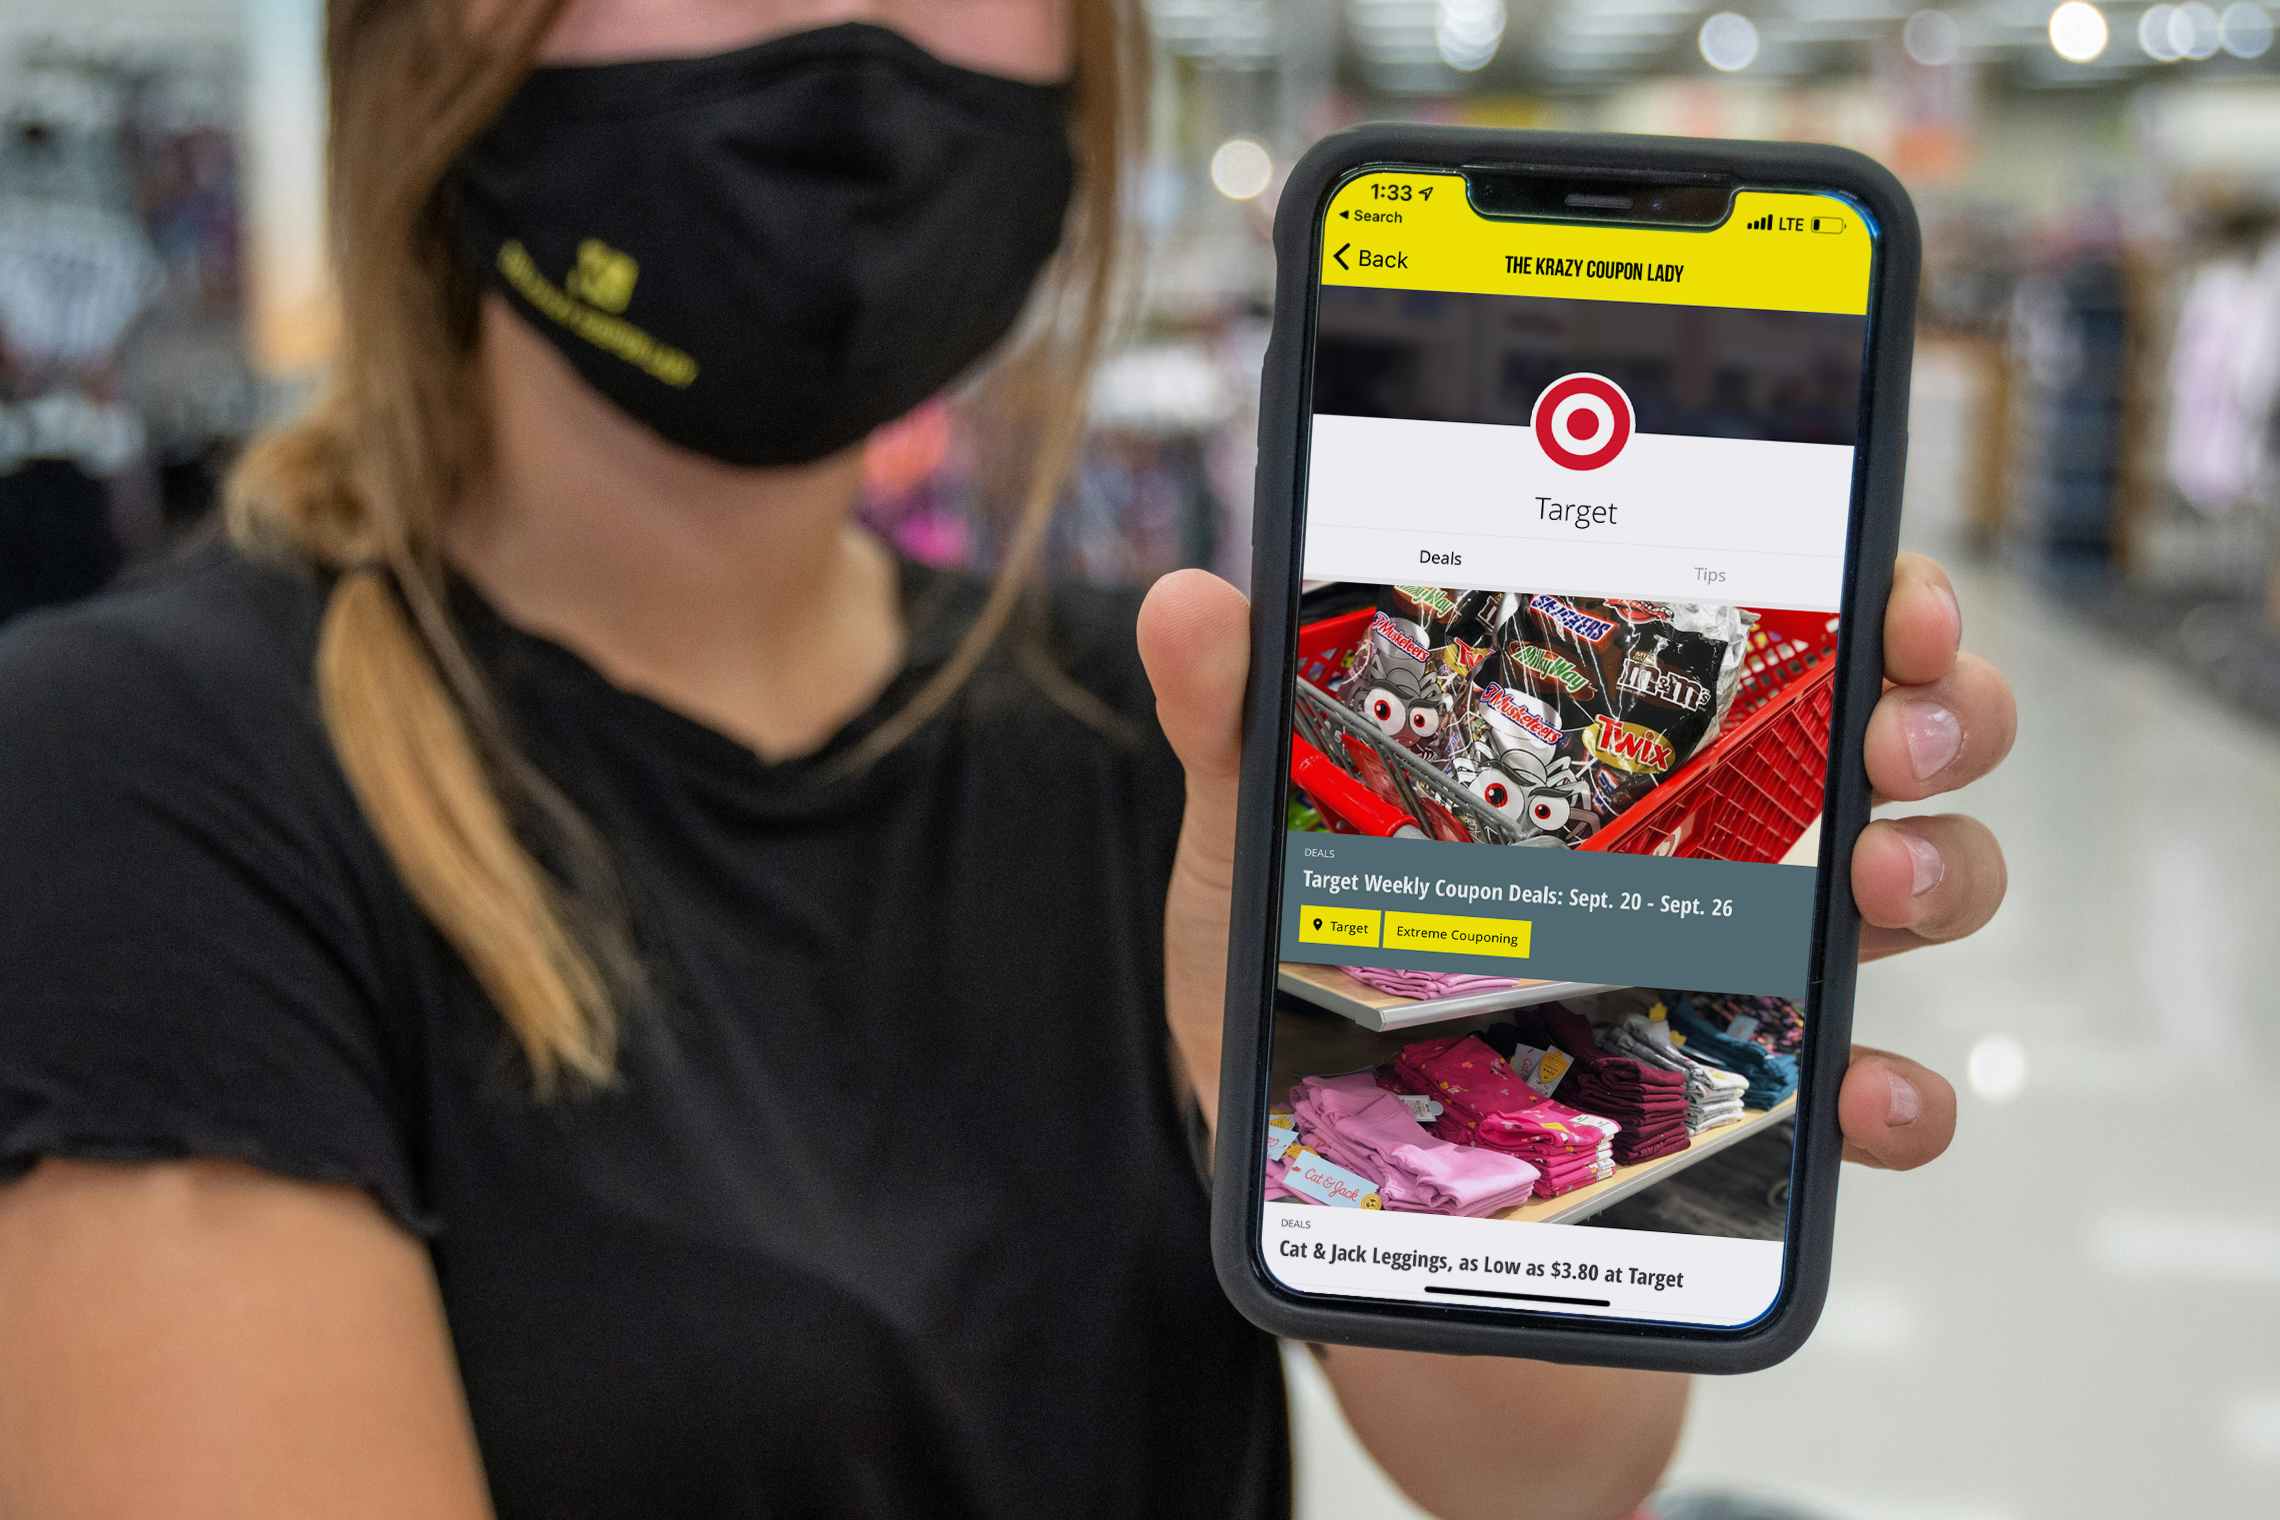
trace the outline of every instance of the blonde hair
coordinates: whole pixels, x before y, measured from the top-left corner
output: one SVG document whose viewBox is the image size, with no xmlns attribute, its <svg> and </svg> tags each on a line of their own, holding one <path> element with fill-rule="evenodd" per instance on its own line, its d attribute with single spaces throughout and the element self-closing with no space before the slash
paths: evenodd
<svg viewBox="0 0 2280 1520">
<path fill-rule="evenodd" d="M 481 37 L 470 36 L 463 0 L 332 0 L 327 17 L 329 240 L 339 299 L 340 337 L 322 393 L 306 414 L 254 442 L 229 483 L 229 527 L 241 546 L 339 570 L 321 620 L 314 674 L 324 726 L 362 810 L 414 901 L 472 972 L 525 1053 L 536 1090 L 605 1083 L 614 1075 L 621 1006 L 641 979 L 607 850 L 567 800 L 517 749 L 447 610 L 441 520 L 482 464 L 488 431 L 471 377 L 479 292 L 456 259 L 444 186 L 451 166 L 517 87 L 565 0 L 504 0 L 488 7 Z M 1034 449 L 996 578 L 979 617 L 934 679 L 854 749 L 852 764 L 867 765 L 913 734 L 979 666 L 1033 593 L 1052 508 L 1081 438 L 1083 377 L 1097 357 L 1109 316 L 1123 163 L 1137 123 L 1136 23 L 1125 0 L 1076 0 L 1074 144 L 1080 181 L 1064 245 L 1026 340 L 998 366 L 992 382 L 1032 425 L 1022 443 Z"/>
</svg>

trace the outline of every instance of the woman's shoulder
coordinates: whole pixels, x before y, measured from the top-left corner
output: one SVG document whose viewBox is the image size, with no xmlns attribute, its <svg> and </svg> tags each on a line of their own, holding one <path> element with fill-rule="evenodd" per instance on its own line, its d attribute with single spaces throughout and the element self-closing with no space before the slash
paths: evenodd
<svg viewBox="0 0 2280 1520">
<path fill-rule="evenodd" d="M 31 814 L 103 818 L 119 828 L 137 817 L 176 835 L 294 840 L 301 846 L 357 840 L 353 800 L 323 732 L 313 676 L 316 639 L 327 589 L 319 573 L 249 558 L 218 544 L 156 566 L 88 601 L 19 618 L 0 631 L 0 811 L 0 827 L 23 827 Z"/>
<path fill-rule="evenodd" d="M 397 1002 L 400 909 L 372 888 L 382 868 L 324 741 L 309 674 L 325 588 L 315 575 L 249 561 L 217 548 L 165 566 L 84 604 L 31 616 L 0 630 L 0 888 L 9 901 L 0 930 L 0 1184 L 49 1155 L 123 1160 L 227 1157 L 298 1179 L 361 1182 L 411 1229 L 430 1225 L 401 1137 L 408 1112 L 400 1075 L 419 1032 L 413 1005 Z"/>
<path fill-rule="evenodd" d="M 326 587 L 315 571 L 254 559 L 215 543 L 151 566 L 91 600 L 22 617 L 0 631 L 0 734 L 75 747 L 159 731 L 176 744 L 252 733 L 267 748 L 294 719 L 313 718 L 310 672 Z"/>
</svg>

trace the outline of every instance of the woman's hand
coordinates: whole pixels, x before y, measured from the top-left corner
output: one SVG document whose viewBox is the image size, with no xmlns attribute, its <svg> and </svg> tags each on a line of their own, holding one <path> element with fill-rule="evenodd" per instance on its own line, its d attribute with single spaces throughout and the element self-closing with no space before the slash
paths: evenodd
<svg viewBox="0 0 2280 1520">
<path fill-rule="evenodd" d="M 1943 568 L 1923 555 L 1900 555 L 1885 619 L 1885 691 L 1869 721 L 1865 745 L 1868 778 L 1879 801 L 1916 802 L 1954 790 L 1988 773 L 2008 755 L 2016 734 L 2016 706 L 2009 684 L 1993 665 L 1962 650 L 1960 605 Z M 1861 956 L 1870 960 L 1967 935 L 1989 922 L 2005 896 L 2008 875 L 1999 843 L 1984 823 L 1961 814 L 1921 814 L 1870 823 L 1855 844 L 1850 878 L 1862 919 Z M 1903 1057 L 1855 1045 L 1838 1104 L 1847 1160 L 1907 1170 L 1937 1157 L 1953 1138 L 1955 1091 L 1944 1078 Z"/>
<path fill-rule="evenodd" d="M 1167 913 L 1168 1014 L 1174 1037 L 1207 1115 L 1215 1119 L 1232 861 L 1240 770 L 1240 712 L 1250 642 L 1247 602 L 1232 586 L 1204 572 L 1189 569 L 1158 581 L 1141 611 L 1138 642 L 1157 695 L 1160 722 L 1187 771 L 1187 803 Z M 2015 729 L 2014 698 L 1998 670 L 1960 649 L 1961 617 L 1952 588 L 1938 564 L 1913 554 L 1900 557 L 1885 622 L 1887 689 L 1868 724 L 1867 773 L 1879 799 L 1916 802 L 1956 788 L 1990 771 L 2010 749 Z M 1851 883 L 1864 920 L 1862 955 L 1871 958 L 1967 935 L 1989 921 L 2006 891 L 2004 861 L 1993 834 L 1974 818 L 1935 814 L 1871 823 L 1855 847 Z M 1953 1135 L 1956 1096 L 1944 1078 L 1903 1057 L 1856 1046 L 1838 1104 L 1849 1159 L 1900 1169 L 1919 1166 L 1943 1152 Z"/>
<path fill-rule="evenodd" d="M 1469 1358 L 1438 1358 L 1341 1346 L 1326 1349 L 1322 1362 L 1353 1428 L 1410 1495 L 1437 1515 L 1507 1514 L 1518 1491 L 1543 1515 L 1624 1513 L 1638 1505 L 1666 1466 L 1683 1420 L 1688 1380 L 1674 1375 Z M 1196 570 L 1160 580 L 1141 611 L 1138 642 L 1157 694 L 1160 722 L 1187 770 L 1187 805 L 1167 908 L 1168 1015 L 1171 1031 L 1207 1115 L 1215 1119 L 1249 618 L 1244 598 L 1224 582 Z M 1879 798 L 1914 802 L 1960 786 L 1990 770 L 2010 749 L 2016 717 L 2008 685 L 1987 663 L 1959 653 L 1961 619 L 1947 577 L 1934 563 L 1912 554 L 1900 559 L 1885 625 L 1887 688 L 1867 728 L 1867 773 Z M 1865 922 L 1861 952 L 1870 958 L 1971 933 L 1991 918 L 2005 892 L 2004 862 L 1991 832 L 1969 817 L 1937 815 L 1872 823 L 1855 846 L 1851 883 Z M 1856 1045 L 1837 1109 L 1849 1159 L 1904 1170 L 1938 1157 L 1954 1135 L 1955 1092 L 1943 1078 L 1906 1058 Z M 1529 1443 L 1511 1442 L 1508 1411 L 1524 1400 L 1557 1423 Z"/>
</svg>

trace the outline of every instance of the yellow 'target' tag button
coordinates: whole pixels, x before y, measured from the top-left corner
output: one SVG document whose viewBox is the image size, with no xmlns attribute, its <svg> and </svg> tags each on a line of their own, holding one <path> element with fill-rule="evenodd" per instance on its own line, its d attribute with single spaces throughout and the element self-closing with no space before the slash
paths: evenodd
<svg viewBox="0 0 2280 1520">
<path fill-rule="evenodd" d="M 1533 925 L 1527 920 L 1419 913 L 1391 912 L 1385 913 L 1383 947 L 1442 953 L 1528 958 Z"/>
<path fill-rule="evenodd" d="M 1380 942 L 1381 911 L 1321 906 L 1302 906 L 1299 911 L 1300 942 L 1305 943 L 1375 948 Z"/>
</svg>

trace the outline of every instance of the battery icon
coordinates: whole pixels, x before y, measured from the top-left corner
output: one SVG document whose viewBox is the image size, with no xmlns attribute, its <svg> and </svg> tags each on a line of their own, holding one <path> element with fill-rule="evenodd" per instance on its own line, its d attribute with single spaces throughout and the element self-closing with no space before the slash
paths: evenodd
<svg viewBox="0 0 2280 1520">
<path fill-rule="evenodd" d="M 1820 234 L 1842 234 L 1846 229 L 1847 224 L 1844 218 L 1833 216 L 1816 216 L 1810 219 L 1810 231 Z"/>
</svg>

